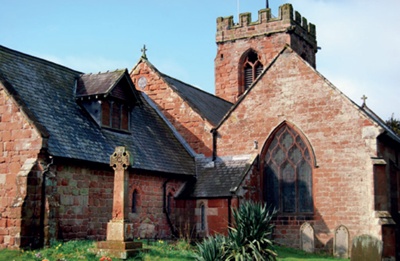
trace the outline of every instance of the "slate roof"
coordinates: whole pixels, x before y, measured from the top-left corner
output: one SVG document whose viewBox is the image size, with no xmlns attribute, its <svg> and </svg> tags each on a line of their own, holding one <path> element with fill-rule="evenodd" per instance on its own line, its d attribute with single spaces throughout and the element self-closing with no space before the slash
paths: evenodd
<svg viewBox="0 0 400 261">
<path fill-rule="evenodd" d="M 249 170 L 256 156 L 244 156 L 246 157 L 234 158 L 218 158 L 214 163 L 208 158 L 201 160 L 197 160 L 196 164 L 197 172 L 197 178 L 196 182 L 188 183 L 185 189 L 177 196 L 180 198 L 206 198 L 231 197 L 238 189 Z"/>
<path fill-rule="evenodd" d="M 87 96 L 92 95 L 105 94 L 109 93 L 118 81 L 125 75 L 126 69 L 122 70 L 117 70 L 112 72 L 108 72 L 95 74 L 85 74 L 81 76 L 78 80 L 77 84 L 76 97 Z"/>
<path fill-rule="evenodd" d="M 360 108 L 363 111 L 380 126 L 385 130 L 384 134 L 386 135 L 394 141 L 400 144 L 400 138 L 384 121 L 373 111 L 364 103 Z"/>
<path fill-rule="evenodd" d="M 44 137 L 48 136 L 48 151 L 52 156 L 109 164 L 109 157 L 117 146 L 126 146 L 133 156 L 134 162 L 133 167 L 147 170 L 187 175 L 193 175 L 195 167 L 193 159 L 175 137 L 165 123 L 149 105 L 139 96 L 142 101 L 140 106 L 135 106 L 131 113 L 131 133 L 127 134 L 101 128 L 89 115 L 85 109 L 76 101 L 74 86 L 81 73 L 63 66 L 0 46 L 0 80 L 10 94 Z"/>
<path fill-rule="evenodd" d="M 184 100 L 201 116 L 215 126 L 216 126 L 229 110 L 233 104 L 216 96 L 190 85 L 164 74 L 160 74 L 172 89 L 173 88 L 178 94 Z"/>
</svg>

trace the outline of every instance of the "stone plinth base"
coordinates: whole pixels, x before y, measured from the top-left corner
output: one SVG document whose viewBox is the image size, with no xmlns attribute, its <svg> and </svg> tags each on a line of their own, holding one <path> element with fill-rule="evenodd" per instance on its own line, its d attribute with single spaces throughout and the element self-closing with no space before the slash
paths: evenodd
<svg viewBox="0 0 400 261">
<path fill-rule="evenodd" d="M 123 221 L 115 221 L 113 220 L 107 223 L 107 231 L 106 240 L 109 241 L 119 241 L 123 242 L 128 241 L 132 241 L 133 239 L 133 233 L 132 235 L 133 229 L 133 225 L 134 224 Z"/>
<path fill-rule="evenodd" d="M 135 255 L 142 249 L 142 242 L 126 241 L 128 242 L 116 241 L 100 241 L 102 242 L 97 242 L 98 254 L 98 255 L 105 256 L 113 257 L 115 258 L 126 259 Z"/>
</svg>

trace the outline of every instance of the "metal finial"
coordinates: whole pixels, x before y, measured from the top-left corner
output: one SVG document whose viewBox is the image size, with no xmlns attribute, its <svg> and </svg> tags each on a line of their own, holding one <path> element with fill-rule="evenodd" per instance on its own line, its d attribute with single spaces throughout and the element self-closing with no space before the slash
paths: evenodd
<svg viewBox="0 0 400 261">
<path fill-rule="evenodd" d="M 269 2 L 270 1 L 266 0 L 266 7 L 268 10 L 269 6 Z"/>
<path fill-rule="evenodd" d="M 145 59 L 147 58 L 146 53 L 147 50 L 146 47 L 145 43 L 142 49 L 141 48 L 142 54 L 142 58 L 146 58 Z"/>
<path fill-rule="evenodd" d="M 360 98 L 363 100 L 363 105 L 362 103 L 363 106 L 366 105 L 366 101 L 368 98 L 368 97 L 364 95 Z"/>
</svg>

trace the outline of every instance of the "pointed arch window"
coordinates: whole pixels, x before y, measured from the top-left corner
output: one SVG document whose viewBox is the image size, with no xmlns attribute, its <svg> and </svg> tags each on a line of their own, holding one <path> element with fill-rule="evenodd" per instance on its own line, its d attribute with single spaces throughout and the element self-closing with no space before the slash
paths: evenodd
<svg viewBox="0 0 400 261">
<path fill-rule="evenodd" d="M 138 194 L 137 190 L 134 190 L 132 194 L 132 205 L 131 212 L 133 213 L 137 213 L 138 201 Z"/>
<path fill-rule="evenodd" d="M 242 86 L 240 95 L 241 94 L 246 91 L 255 80 L 261 73 L 263 69 L 263 67 L 262 62 L 261 64 L 258 54 L 253 50 L 249 50 L 243 60 L 241 68 L 242 68 L 242 73 L 241 86 Z"/>
<path fill-rule="evenodd" d="M 272 136 L 265 155 L 264 170 L 265 189 L 264 193 L 267 204 L 271 204 L 283 213 L 313 213 L 312 178 L 312 161 L 310 148 L 306 144 L 301 135 L 287 124 L 283 124 Z"/>
<path fill-rule="evenodd" d="M 201 204 L 200 211 L 200 217 L 201 221 L 200 226 L 201 226 L 200 228 L 203 232 L 206 228 L 206 221 L 205 206 L 204 204 Z"/>
<path fill-rule="evenodd" d="M 167 195 L 166 210 L 168 214 L 171 214 L 172 204 L 173 197 L 172 193 L 170 193 Z"/>
</svg>

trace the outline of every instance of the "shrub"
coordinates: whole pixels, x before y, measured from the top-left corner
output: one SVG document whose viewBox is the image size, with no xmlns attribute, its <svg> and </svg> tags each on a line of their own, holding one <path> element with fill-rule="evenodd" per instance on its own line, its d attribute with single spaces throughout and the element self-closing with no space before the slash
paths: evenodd
<svg viewBox="0 0 400 261">
<path fill-rule="evenodd" d="M 224 245 L 226 244 L 225 239 L 225 237 L 221 235 L 215 235 L 217 236 L 207 238 L 202 241 L 201 243 L 197 243 L 197 252 L 195 256 L 196 260 L 202 261 L 206 261 L 223 260 L 224 258 L 225 251 L 224 250 Z"/>
<path fill-rule="evenodd" d="M 275 215 L 276 211 L 266 207 L 266 205 L 261 203 L 247 202 L 243 202 L 238 209 L 233 211 L 233 216 L 235 227 L 229 228 L 227 238 L 219 235 L 205 239 L 203 242 L 197 245 L 198 249 L 196 258 L 203 261 L 216 260 L 276 260 L 277 255 L 273 247 L 272 235 L 274 226 L 271 222 L 273 216 Z"/>
</svg>

